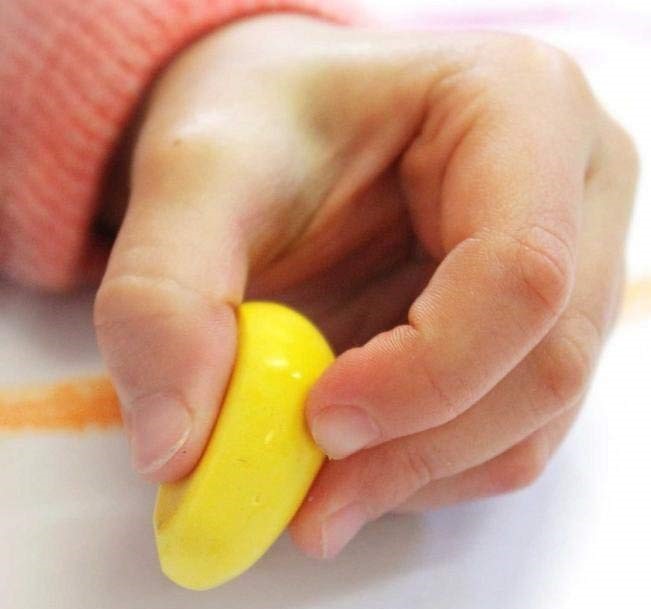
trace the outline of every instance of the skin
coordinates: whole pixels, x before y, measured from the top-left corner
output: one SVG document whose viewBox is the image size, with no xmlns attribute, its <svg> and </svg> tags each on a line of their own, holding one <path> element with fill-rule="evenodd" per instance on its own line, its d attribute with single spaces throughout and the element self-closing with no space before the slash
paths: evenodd
<svg viewBox="0 0 651 609">
<path fill-rule="evenodd" d="M 188 474 L 201 456 L 227 385 L 236 347 L 235 306 L 247 297 L 282 301 L 310 316 L 322 329 L 339 355 L 310 393 L 306 415 L 312 434 L 330 457 L 290 528 L 296 542 L 308 555 L 334 557 L 366 522 L 390 511 L 420 511 L 515 490 L 536 480 L 575 419 L 621 298 L 626 235 L 637 177 L 637 155 L 630 139 L 599 105 L 576 64 L 561 51 L 524 37 L 490 33 L 418 34 L 343 29 L 300 16 L 271 15 L 238 22 L 204 37 L 177 57 L 156 81 L 134 135 L 128 204 L 123 222 L 118 200 L 106 212 L 120 228 L 95 306 L 99 344 L 121 399 L 136 468 L 150 481 L 170 481 Z"/>
</svg>

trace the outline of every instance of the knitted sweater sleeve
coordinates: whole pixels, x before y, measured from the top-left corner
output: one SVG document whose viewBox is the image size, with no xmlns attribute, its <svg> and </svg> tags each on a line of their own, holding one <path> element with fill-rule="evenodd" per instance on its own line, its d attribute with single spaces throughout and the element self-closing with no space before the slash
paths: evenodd
<svg viewBox="0 0 651 609">
<path fill-rule="evenodd" d="M 344 23 L 355 18 L 348 2 L 327 0 L 47 0 L 10 0 L 0 2 L 0 275 L 26 284 L 59 290 L 77 283 L 87 262 L 100 253 L 90 229 L 96 215 L 103 178 L 110 158 L 155 72 L 185 45 L 215 27 L 245 16 L 266 11 L 296 11 Z"/>
</svg>

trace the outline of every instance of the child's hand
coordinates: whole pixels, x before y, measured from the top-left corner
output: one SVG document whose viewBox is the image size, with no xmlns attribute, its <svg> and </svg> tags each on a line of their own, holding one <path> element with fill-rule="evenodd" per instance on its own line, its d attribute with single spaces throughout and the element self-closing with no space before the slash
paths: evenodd
<svg viewBox="0 0 651 609">
<path fill-rule="evenodd" d="M 306 312 L 321 326 L 341 355 L 311 393 L 306 416 L 315 438 L 331 457 L 292 526 L 295 539 L 308 553 L 332 557 L 366 521 L 395 509 L 418 510 L 516 489 L 534 480 L 574 420 L 618 305 L 622 283 L 625 238 L 636 181 L 636 154 L 629 138 L 597 104 L 577 67 L 561 52 L 520 37 L 489 34 L 391 34 L 340 29 L 301 17 L 269 16 L 239 23 L 209 36 L 179 57 L 163 74 L 149 102 L 134 154 L 131 201 L 97 300 L 96 319 L 101 347 L 122 399 L 136 467 L 152 480 L 170 480 L 186 474 L 200 458 L 228 380 L 236 346 L 235 307 L 245 297 L 282 300 Z"/>
</svg>

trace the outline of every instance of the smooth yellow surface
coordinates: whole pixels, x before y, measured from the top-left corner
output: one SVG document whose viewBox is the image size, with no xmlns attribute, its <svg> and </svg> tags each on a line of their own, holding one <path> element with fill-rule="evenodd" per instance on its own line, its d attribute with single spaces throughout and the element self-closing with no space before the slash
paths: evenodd
<svg viewBox="0 0 651 609">
<path fill-rule="evenodd" d="M 217 586 L 241 574 L 262 556 L 286 527 L 302 502 L 325 457 L 311 439 L 304 418 L 304 402 L 310 388 L 333 359 L 332 351 L 318 330 L 301 315 L 281 305 L 250 301 L 238 309 L 238 354 L 228 390 L 213 433 L 201 461 L 192 474 L 180 482 L 161 485 L 154 513 L 155 536 L 162 570 L 175 583 L 188 589 L 203 590 Z"/>
</svg>

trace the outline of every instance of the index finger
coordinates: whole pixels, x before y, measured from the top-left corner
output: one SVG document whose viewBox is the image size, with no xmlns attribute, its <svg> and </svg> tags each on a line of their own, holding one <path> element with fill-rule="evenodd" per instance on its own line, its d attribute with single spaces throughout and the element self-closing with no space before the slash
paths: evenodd
<svg viewBox="0 0 651 609">
<path fill-rule="evenodd" d="M 590 153 L 589 136 L 567 125 L 567 119 L 550 105 L 551 99 L 541 98 L 537 109 L 528 104 L 505 104 L 506 114 L 492 113 L 479 118 L 460 140 L 449 138 L 453 152 L 446 160 L 438 139 L 425 132 L 407 153 L 405 179 L 414 212 L 414 223 L 422 241 L 432 250 L 435 238 L 442 235 L 449 252 L 408 312 L 408 323 L 379 335 L 364 346 L 346 351 L 315 386 L 308 400 L 308 421 L 315 439 L 332 458 L 342 458 L 362 448 L 441 425 L 462 413 L 495 386 L 548 332 L 564 310 L 572 290 L 585 175 Z M 431 227 L 436 221 L 444 227 L 436 236 Z"/>
</svg>

